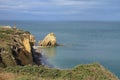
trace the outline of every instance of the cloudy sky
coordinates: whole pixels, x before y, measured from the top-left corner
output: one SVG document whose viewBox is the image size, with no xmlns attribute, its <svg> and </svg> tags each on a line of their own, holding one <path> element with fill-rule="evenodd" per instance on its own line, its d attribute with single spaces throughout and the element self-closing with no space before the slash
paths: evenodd
<svg viewBox="0 0 120 80">
<path fill-rule="evenodd" d="M 49 21 L 54 20 L 52 21 L 61 20 L 92 20 L 109 21 L 120 21 L 120 0 L 0 0 L 0 20 L 47 20 Z"/>
</svg>

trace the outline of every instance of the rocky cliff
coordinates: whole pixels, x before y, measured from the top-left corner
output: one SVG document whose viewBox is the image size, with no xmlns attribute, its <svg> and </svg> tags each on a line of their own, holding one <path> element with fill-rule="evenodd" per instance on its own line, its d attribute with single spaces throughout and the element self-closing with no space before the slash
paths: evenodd
<svg viewBox="0 0 120 80">
<path fill-rule="evenodd" d="M 22 65 L 31 64 L 33 63 L 32 50 L 32 46 L 36 45 L 35 44 L 35 37 L 29 33 L 29 32 L 13 28 L 8 28 L 0 27 L 0 67 L 5 67 L 9 66 Z"/>
</svg>

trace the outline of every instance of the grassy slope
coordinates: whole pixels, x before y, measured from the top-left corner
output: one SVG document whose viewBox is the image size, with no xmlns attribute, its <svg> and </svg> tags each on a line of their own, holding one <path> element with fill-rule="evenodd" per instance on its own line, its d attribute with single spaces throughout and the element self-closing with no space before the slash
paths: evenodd
<svg viewBox="0 0 120 80">
<path fill-rule="evenodd" d="M 1 76 L 4 74 L 3 73 L 7 75 L 9 77 L 10 74 L 11 76 L 12 77 L 8 79 L 6 80 L 11 80 L 11 78 L 14 80 L 118 80 L 118 78 L 103 67 L 100 64 L 96 63 L 92 63 L 94 64 L 80 65 L 78 66 L 69 70 L 64 70 L 54 69 L 48 68 L 44 66 L 40 65 L 42 66 L 24 66 L 8 67 L 7 68 L 0 70 L 1 71 L 3 72 L 0 75 L 0 79 L 1 79 L 5 80 L 3 79 L 8 77 Z"/>
<path fill-rule="evenodd" d="M 6 49 L 6 46 L 7 48 L 9 43 L 10 45 L 15 37 L 14 36 L 15 33 L 20 33 L 18 32 L 22 33 L 25 33 L 25 31 L 17 29 L 9 28 L 4 28 L 0 27 L 0 47 L 2 47 Z"/>
</svg>

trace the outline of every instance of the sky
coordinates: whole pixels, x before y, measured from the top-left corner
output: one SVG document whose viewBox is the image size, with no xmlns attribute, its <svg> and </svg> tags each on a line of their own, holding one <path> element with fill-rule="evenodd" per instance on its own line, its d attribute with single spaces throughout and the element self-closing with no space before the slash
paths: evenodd
<svg viewBox="0 0 120 80">
<path fill-rule="evenodd" d="M 0 20 L 35 20 L 52 21 L 63 21 L 61 20 L 70 21 L 68 20 L 75 21 L 86 21 L 84 20 L 90 21 L 88 20 L 97 21 L 120 21 L 120 0 L 0 0 Z"/>
</svg>

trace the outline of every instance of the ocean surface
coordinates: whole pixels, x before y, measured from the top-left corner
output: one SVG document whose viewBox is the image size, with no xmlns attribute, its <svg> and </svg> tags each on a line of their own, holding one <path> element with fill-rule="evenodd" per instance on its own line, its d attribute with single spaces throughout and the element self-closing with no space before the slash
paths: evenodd
<svg viewBox="0 0 120 80">
<path fill-rule="evenodd" d="M 31 21 L 0 21 L 0 25 L 7 25 L 14 26 L 15 23 L 18 29 L 19 28 L 29 31 L 34 35 L 35 35 L 37 41 L 42 40 L 48 33 L 53 32 L 54 32 L 57 38 L 57 42 L 61 44 L 64 44 L 64 46 L 59 46 L 52 48 L 42 49 L 42 53 L 43 57 L 42 59 L 44 63 L 45 64 L 50 67 L 52 67 L 64 69 L 72 68 L 80 64 L 99 63 L 103 65 L 106 69 L 110 69 L 109 70 L 120 78 L 120 22 L 111 22 L 93 21 L 78 21 L 74 22 L 70 21 L 60 22 L 53 22 Z"/>
</svg>

